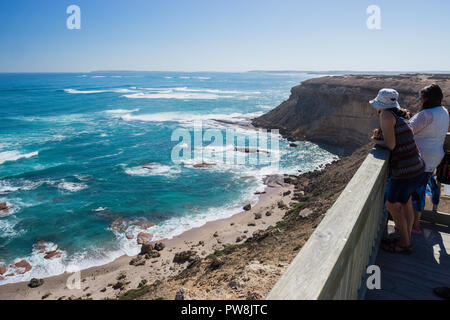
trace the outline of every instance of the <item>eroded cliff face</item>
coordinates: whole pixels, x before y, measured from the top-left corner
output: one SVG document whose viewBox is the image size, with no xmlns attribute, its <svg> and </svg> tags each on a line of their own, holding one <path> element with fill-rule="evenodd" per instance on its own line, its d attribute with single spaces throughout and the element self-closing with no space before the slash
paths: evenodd
<svg viewBox="0 0 450 320">
<path fill-rule="evenodd" d="M 403 108 L 409 109 L 414 113 L 419 110 L 419 91 L 427 85 L 434 83 L 439 84 L 444 92 L 445 97 L 444 101 L 450 101 L 450 75 L 426 75 L 420 74 L 412 75 L 411 74 L 394 76 L 366 75 L 353 75 L 326 77 L 311 79 L 291 89 L 291 94 L 288 100 L 266 114 L 253 120 L 253 125 L 271 129 L 279 129 L 281 134 L 290 140 L 306 140 L 319 143 L 323 143 L 341 148 L 346 154 L 369 142 L 369 138 L 373 129 L 377 127 L 379 122 L 377 114 L 367 101 L 376 97 L 379 90 L 383 88 L 394 88 L 399 92 L 400 96 L 399 102 Z"/>
</svg>

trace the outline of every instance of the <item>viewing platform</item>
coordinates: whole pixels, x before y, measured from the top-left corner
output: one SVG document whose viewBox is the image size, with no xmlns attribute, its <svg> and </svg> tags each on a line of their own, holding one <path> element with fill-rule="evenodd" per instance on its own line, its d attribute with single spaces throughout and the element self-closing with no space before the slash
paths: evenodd
<svg viewBox="0 0 450 320">
<path fill-rule="evenodd" d="M 450 286 L 450 214 L 439 212 L 436 207 L 424 212 L 422 219 L 422 235 L 413 235 L 413 252 L 409 255 L 395 254 L 379 250 L 381 239 L 388 234 L 395 232 L 393 221 L 387 222 L 387 212 L 383 210 L 384 194 L 388 170 L 389 151 L 377 147 L 372 150 L 332 207 L 328 211 L 322 221 L 266 298 L 270 300 L 311 300 L 334 299 L 338 300 L 371 299 L 440 299 L 432 292 L 435 287 Z M 367 279 L 374 273 L 366 268 L 372 265 L 380 267 L 381 289 L 367 289 Z M 448 134 L 446 144 L 450 144 Z"/>
</svg>

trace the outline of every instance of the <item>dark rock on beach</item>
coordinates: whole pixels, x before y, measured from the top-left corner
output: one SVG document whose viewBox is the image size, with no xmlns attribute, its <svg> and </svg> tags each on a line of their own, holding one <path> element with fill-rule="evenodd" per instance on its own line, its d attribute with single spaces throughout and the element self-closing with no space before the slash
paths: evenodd
<svg viewBox="0 0 450 320">
<path fill-rule="evenodd" d="M 180 264 L 182 264 L 188 261 L 192 261 L 196 255 L 196 252 L 194 251 L 188 250 L 190 251 L 185 251 L 177 253 L 175 255 L 173 259 L 173 262 Z"/>
<path fill-rule="evenodd" d="M 244 205 L 243 210 L 247 211 L 251 210 L 251 205 L 249 204 L 245 206 Z"/>
<path fill-rule="evenodd" d="M 152 250 L 150 251 L 145 254 L 145 258 L 148 259 L 159 258 L 161 255 L 158 251 L 154 250 Z"/>
<path fill-rule="evenodd" d="M 224 264 L 223 260 L 219 259 L 221 258 L 215 257 L 211 260 L 211 261 L 209 265 L 210 270 L 214 270 L 218 269 Z"/>
<path fill-rule="evenodd" d="M 123 289 L 125 287 L 126 283 L 123 281 L 119 281 L 112 286 L 114 290 Z"/>
<path fill-rule="evenodd" d="M 185 290 L 186 289 L 183 288 L 179 289 L 176 293 L 175 300 L 185 300 Z"/>
<path fill-rule="evenodd" d="M 29 283 L 28 286 L 31 288 L 36 288 L 42 285 L 43 285 L 44 281 L 45 280 L 41 279 L 32 278 Z"/>
<path fill-rule="evenodd" d="M 286 196 L 287 196 L 291 194 L 291 191 L 289 190 L 283 193 L 284 198 Z"/>
<path fill-rule="evenodd" d="M 138 256 L 132 259 L 131 260 L 129 264 L 135 266 L 141 266 L 145 265 L 146 261 L 144 257 L 140 256 Z"/>
<path fill-rule="evenodd" d="M 138 288 L 140 288 L 144 287 L 147 283 L 148 281 L 145 279 L 144 279 L 139 283 Z"/>
<path fill-rule="evenodd" d="M 154 249 L 157 251 L 162 251 L 165 247 L 164 243 L 160 242 L 154 244 Z"/>
<path fill-rule="evenodd" d="M 154 249 L 152 244 L 148 243 L 144 244 L 142 244 L 140 254 L 143 255 L 144 255 L 150 252 Z"/>
</svg>

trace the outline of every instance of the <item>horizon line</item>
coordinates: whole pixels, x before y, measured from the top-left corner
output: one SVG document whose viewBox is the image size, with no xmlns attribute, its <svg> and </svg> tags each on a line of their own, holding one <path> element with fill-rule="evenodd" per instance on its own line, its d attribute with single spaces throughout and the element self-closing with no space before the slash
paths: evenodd
<svg viewBox="0 0 450 320">
<path fill-rule="evenodd" d="M 72 74 L 95 73 L 129 72 L 142 73 L 158 72 L 161 73 L 259 73 L 300 73 L 321 74 L 332 73 L 400 73 L 405 73 L 409 74 L 416 73 L 450 73 L 450 70 L 295 70 L 283 69 L 279 70 L 275 69 L 258 69 L 242 71 L 184 71 L 182 70 L 178 71 L 156 70 L 125 70 L 103 70 L 81 71 L 5 71 L 0 71 L 0 74 Z"/>
</svg>

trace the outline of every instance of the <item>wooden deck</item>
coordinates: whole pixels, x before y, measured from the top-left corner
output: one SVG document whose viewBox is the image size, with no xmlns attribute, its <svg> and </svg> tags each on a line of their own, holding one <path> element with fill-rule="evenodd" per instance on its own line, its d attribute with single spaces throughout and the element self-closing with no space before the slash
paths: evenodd
<svg viewBox="0 0 450 320">
<path fill-rule="evenodd" d="M 447 226 L 424 222 L 422 223 L 423 231 L 422 235 L 413 235 L 413 241 L 414 249 L 411 255 L 394 254 L 379 250 L 375 263 L 380 267 L 381 273 L 381 290 L 367 290 L 365 298 L 369 300 L 404 300 L 419 299 L 423 300 L 436 299 L 440 299 L 433 292 L 433 288 L 443 286 L 450 286 L 450 228 Z M 388 229 L 389 234 L 395 232 L 392 222 L 389 222 Z"/>
</svg>

